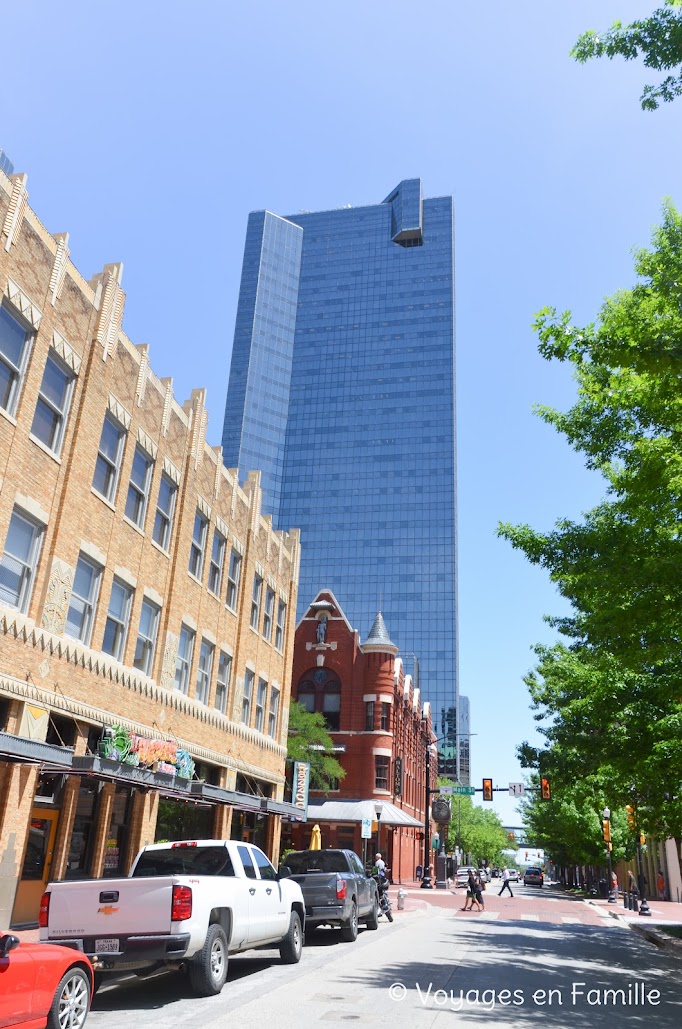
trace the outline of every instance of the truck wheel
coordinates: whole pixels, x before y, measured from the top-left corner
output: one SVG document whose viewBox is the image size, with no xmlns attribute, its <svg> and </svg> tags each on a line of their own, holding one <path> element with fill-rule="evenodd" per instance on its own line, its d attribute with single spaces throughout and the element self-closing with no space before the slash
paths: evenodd
<svg viewBox="0 0 682 1029">
<path fill-rule="evenodd" d="M 371 915 L 366 919 L 366 925 L 369 930 L 377 930 L 379 923 L 378 924 L 379 911 L 378 902 L 376 896 L 375 896 Z"/>
<path fill-rule="evenodd" d="M 280 956 L 283 962 L 289 964 L 297 963 L 300 961 L 303 943 L 303 937 L 300 920 L 298 913 L 294 911 L 291 913 L 289 929 L 287 933 L 280 943 L 279 948 Z"/>
<path fill-rule="evenodd" d="M 357 906 L 355 902 L 352 903 L 351 912 L 348 920 L 341 928 L 341 936 L 344 942 L 353 942 L 357 939 L 358 931 L 358 915 Z"/>
<path fill-rule="evenodd" d="M 228 948 L 226 936 L 221 926 L 214 923 L 209 926 L 203 947 L 199 953 L 189 962 L 188 971 L 190 983 L 194 992 L 199 996 L 213 996 L 220 993 L 227 977 L 228 955 Z"/>
<path fill-rule="evenodd" d="M 89 977 L 83 969 L 78 967 L 72 967 L 61 979 L 56 989 L 48 1015 L 47 1022 L 48 1029 L 62 1029 L 67 1026 L 73 1029 L 81 1029 L 85 1022 L 89 1011 L 91 990 Z"/>
</svg>

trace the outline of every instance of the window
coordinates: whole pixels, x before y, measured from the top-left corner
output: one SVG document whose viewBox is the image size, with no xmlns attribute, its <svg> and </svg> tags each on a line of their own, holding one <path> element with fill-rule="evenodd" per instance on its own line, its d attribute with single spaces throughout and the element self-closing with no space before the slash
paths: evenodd
<svg viewBox="0 0 682 1029">
<path fill-rule="evenodd" d="M 12 514 L 5 544 L 5 548 L 0 564 L 0 601 L 25 613 L 28 609 L 34 583 L 44 529 L 15 508 Z"/>
<path fill-rule="evenodd" d="M 224 651 L 220 651 L 215 701 L 215 707 L 224 714 L 226 711 L 229 690 L 232 662 L 232 657 Z"/>
<path fill-rule="evenodd" d="M 242 558 L 236 549 L 232 549 L 231 551 L 228 575 L 227 594 L 226 599 L 227 605 L 231 610 L 236 610 L 238 598 L 238 591 L 240 579 Z"/>
<path fill-rule="evenodd" d="M 283 650 L 286 613 L 286 604 L 281 598 L 278 602 L 277 618 L 277 622 L 275 634 L 275 648 L 280 651 Z"/>
<path fill-rule="evenodd" d="M 133 593 L 131 588 L 119 580 L 113 579 L 112 588 L 101 650 L 121 662 L 124 657 Z"/>
<path fill-rule="evenodd" d="M 133 665 L 147 675 L 151 676 L 153 669 L 153 663 L 160 611 L 157 605 L 146 599 L 142 604 L 138 634 Z"/>
<path fill-rule="evenodd" d="M 238 851 L 244 870 L 246 878 L 253 879 L 257 879 L 257 873 L 249 849 L 244 846 L 239 846 Z"/>
<path fill-rule="evenodd" d="M 81 555 L 78 560 L 65 627 L 65 633 L 87 645 L 90 644 L 101 579 L 101 567 L 88 560 Z"/>
<path fill-rule="evenodd" d="M 26 326 L 11 314 L 7 307 L 0 305 L 0 406 L 11 415 L 15 413 L 19 393 L 27 362 L 32 333 Z"/>
<path fill-rule="evenodd" d="M 252 670 L 247 669 L 245 673 L 242 706 L 242 722 L 249 726 L 251 718 L 251 707 L 255 674 Z"/>
<path fill-rule="evenodd" d="M 125 437 L 125 429 L 107 412 L 104 419 L 92 487 L 108 501 L 113 503 L 115 497 L 123 450 L 123 445 Z"/>
<path fill-rule="evenodd" d="M 184 694 L 188 694 L 189 676 L 193 654 L 195 635 L 193 631 L 183 624 L 181 629 L 178 647 L 178 651 L 174 687 Z"/>
<path fill-rule="evenodd" d="M 388 703 L 382 702 L 381 707 L 381 730 L 386 731 L 390 731 L 390 723 L 391 705 Z"/>
<path fill-rule="evenodd" d="M 269 585 L 266 589 L 264 614 L 263 625 L 263 635 L 266 640 L 270 642 L 272 635 L 272 628 L 274 609 L 275 592 Z"/>
<path fill-rule="evenodd" d="M 196 690 L 195 696 L 197 700 L 204 704 L 208 703 L 210 692 L 210 686 L 214 653 L 215 648 L 208 640 L 202 639 L 197 671 Z"/>
<path fill-rule="evenodd" d="M 259 678 L 258 682 L 256 702 L 255 721 L 255 727 L 258 731 L 263 732 L 264 726 L 264 721 L 265 707 L 267 696 L 267 682 Z"/>
<path fill-rule="evenodd" d="M 208 584 L 208 589 L 217 596 L 220 595 L 222 580 L 224 561 L 226 542 L 225 537 L 216 529 L 214 533 L 211 559 L 209 567 Z"/>
<path fill-rule="evenodd" d="M 375 755 L 375 789 L 388 790 L 389 774 L 389 764 L 390 760 L 388 756 Z"/>
<path fill-rule="evenodd" d="M 268 718 L 268 735 L 274 739 L 276 735 L 277 723 L 279 710 L 280 696 L 280 690 L 273 686 L 270 692 L 270 702 Z"/>
<path fill-rule="evenodd" d="M 69 367 L 51 350 L 47 359 L 31 429 L 32 435 L 38 439 L 47 447 L 56 454 L 60 453 L 73 390 L 75 376 Z"/>
<path fill-rule="evenodd" d="M 316 700 L 314 684 L 310 681 L 305 681 L 300 685 L 298 693 L 298 703 L 309 712 L 314 712 L 316 708 Z"/>
<path fill-rule="evenodd" d="M 201 580 L 206 542 L 208 523 L 207 519 L 202 515 L 200 511 L 197 511 L 195 517 L 193 535 L 190 552 L 189 565 L 189 572 L 196 578 Z"/>
<path fill-rule="evenodd" d="M 157 501 L 157 507 L 152 536 L 155 543 L 166 552 L 169 548 L 173 517 L 177 493 L 177 486 L 166 474 L 162 472 Z"/>
<path fill-rule="evenodd" d="M 366 726 L 365 724 L 366 731 L 374 731 L 374 719 L 375 701 L 367 701 L 366 704 Z"/>
<path fill-rule="evenodd" d="M 255 860 L 257 867 L 259 871 L 261 880 L 274 881 L 278 881 L 278 874 L 266 856 L 260 849 L 254 847 L 252 851 L 252 855 Z"/>
<path fill-rule="evenodd" d="M 138 444 L 135 449 L 125 510 L 125 516 L 138 527 L 143 528 L 153 467 L 153 459 Z"/>
<path fill-rule="evenodd" d="M 341 697 L 339 687 L 337 683 L 332 683 L 325 688 L 323 697 L 322 710 L 328 730 L 333 731 L 338 731 L 340 726 L 340 701 Z"/>
<path fill-rule="evenodd" d="M 260 610 L 262 595 L 263 579 L 257 572 L 254 577 L 252 597 L 250 623 L 251 627 L 257 631 L 260 619 Z"/>
</svg>

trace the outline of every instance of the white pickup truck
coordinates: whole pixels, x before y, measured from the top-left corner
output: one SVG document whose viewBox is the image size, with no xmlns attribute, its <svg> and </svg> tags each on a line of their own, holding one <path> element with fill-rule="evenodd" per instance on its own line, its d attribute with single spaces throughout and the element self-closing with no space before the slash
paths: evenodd
<svg viewBox="0 0 682 1029">
<path fill-rule="evenodd" d="M 282 878 L 259 847 L 234 841 L 199 840 L 159 844 L 145 847 L 136 858 L 128 878 L 83 880 L 51 883 L 42 898 L 39 920 L 41 941 L 71 946 L 90 956 L 97 973 L 147 970 L 164 966 L 186 969 L 194 992 L 203 997 L 218 994 L 226 981 L 228 955 L 257 947 L 278 946 L 282 961 L 293 964 L 300 960 L 305 924 L 305 906 L 299 885 L 288 878 Z"/>
</svg>

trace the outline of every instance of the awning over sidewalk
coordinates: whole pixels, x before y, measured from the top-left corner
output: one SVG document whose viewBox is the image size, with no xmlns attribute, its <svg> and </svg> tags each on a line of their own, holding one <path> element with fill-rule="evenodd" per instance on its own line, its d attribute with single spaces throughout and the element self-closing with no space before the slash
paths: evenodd
<svg viewBox="0 0 682 1029">
<path fill-rule="evenodd" d="M 308 821 L 316 822 L 320 821 L 341 823 L 346 822 L 361 823 L 364 819 L 377 820 L 377 814 L 375 808 L 376 800 L 319 800 L 311 798 L 308 805 Z M 381 825 L 422 828 L 424 824 L 390 802 L 382 801 L 381 815 L 379 820 Z"/>
</svg>

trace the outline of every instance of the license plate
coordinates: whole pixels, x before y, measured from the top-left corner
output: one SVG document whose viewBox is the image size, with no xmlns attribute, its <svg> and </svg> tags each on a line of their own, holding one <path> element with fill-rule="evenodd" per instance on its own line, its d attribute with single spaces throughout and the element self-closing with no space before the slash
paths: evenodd
<svg viewBox="0 0 682 1029">
<path fill-rule="evenodd" d="M 95 953 L 119 953 L 119 939 L 116 938 L 95 939 Z"/>
</svg>

